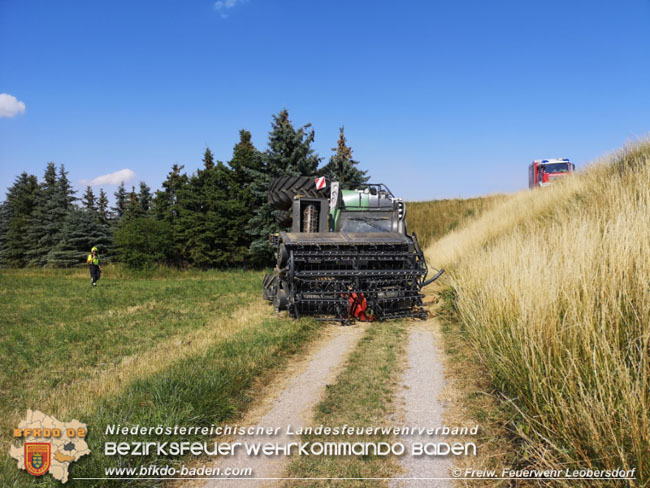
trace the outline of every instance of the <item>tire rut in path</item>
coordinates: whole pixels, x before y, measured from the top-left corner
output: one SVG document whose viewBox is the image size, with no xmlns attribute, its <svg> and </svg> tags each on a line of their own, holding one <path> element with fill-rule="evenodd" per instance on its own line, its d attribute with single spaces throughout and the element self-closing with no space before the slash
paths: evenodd
<svg viewBox="0 0 650 488">
<path fill-rule="evenodd" d="M 435 324 L 428 322 L 422 325 L 410 328 L 407 349 L 408 365 L 402 377 L 400 400 L 403 405 L 405 426 L 425 428 L 442 426 L 444 405 L 440 398 L 445 385 L 444 368 L 431 329 Z M 407 486 L 412 487 L 452 487 L 451 480 L 436 480 L 430 478 L 448 478 L 451 461 L 445 457 L 414 457 L 407 454 L 399 460 L 405 472 L 390 483 L 391 487 Z M 430 442 L 445 441 L 443 437 L 415 436 L 405 436 L 400 439 L 406 446 L 408 454 L 415 442 Z M 407 480 L 398 478 L 419 478 L 419 480 Z"/>
<path fill-rule="evenodd" d="M 278 435 L 240 437 L 237 441 L 259 443 L 263 444 L 267 442 L 282 444 L 300 440 L 300 436 L 289 436 L 284 433 L 288 424 L 294 428 L 311 425 L 313 407 L 320 401 L 326 386 L 334 381 L 339 370 L 360 338 L 366 327 L 357 326 L 332 328 L 332 337 L 309 357 L 304 368 L 290 379 L 287 386 L 274 397 L 267 412 L 260 417 L 252 412 L 237 424 L 243 426 L 261 426 L 267 428 L 281 427 Z M 235 486 L 239 488 L 272 484 L 271 479 L 266 483 L 254 479 L 276 477 L 280 477 L 290 458 L 283 456 L 247 456 L 243 448 L 234 457 L 220 458 L 212 465 L 223 470 L 230 468 L 252 468 L 254 477 L 234 480 L 208 480 L 204 488 Z"/>
</svg>

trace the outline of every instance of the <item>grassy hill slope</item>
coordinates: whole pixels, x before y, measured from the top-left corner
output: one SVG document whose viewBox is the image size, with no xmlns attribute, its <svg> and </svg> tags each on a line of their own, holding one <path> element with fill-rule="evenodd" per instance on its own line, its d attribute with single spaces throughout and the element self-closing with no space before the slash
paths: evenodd
<svg viewBox="0 0 650 488">
<path fill-rule="evenodd" d="M 482 363 L 487 367 L 499 392 L 520 413 L 513 426 L 522 442 L 520 457 L 526 465 L 548 468 L 637 468 L 635 487 L 650 481 L 650 140 L 625 149 L 581 173 L 543 189 L 521 192 L 499 203 L 476 219 L 447 235 L 427 249 L 428 261 L 450 269 L 446 279 L 454 291 L 455 305 L 461 325 Z"/>
<path fill-rule="evenodd" d="M 485 197 L 462 199 L 450 199 L 419 202 L 407 202 L 407 224 L 410 232 L 416 231 L 420 243 L 423 248 L 427 247 L 433 242 L 456 228 L 467 219 L 476 217 L 508 197 L 501 195 L 491 195 Z"/>
</svg>

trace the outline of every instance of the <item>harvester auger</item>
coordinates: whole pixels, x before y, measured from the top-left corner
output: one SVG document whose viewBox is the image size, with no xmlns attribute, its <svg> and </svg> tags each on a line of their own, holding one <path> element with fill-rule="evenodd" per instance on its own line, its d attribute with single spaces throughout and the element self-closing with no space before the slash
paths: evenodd
<svg viewBox="0 0 650 488">
<path fill-rule="evenodd" d="M 264 276 L 263 297 L 272 302 L 276 311 L 287 309 L 292 318 L 308 315 L 325 320 L 336 320 L 346 324 L 354 320 L 369 321 L 409 317 L 426 318 L 426 312 L 422 306 L 421 288 L 436 280 L 445 271 L 441 270 L 427 281 L 428 268 L 415 234 L 408 234 L 405 221 L 406 207 L 402 200 L 395 197 L 384 184 L 364 184 L 352 190 L 342 190 L 336 180 L 327 185 L 325 178 L 293 177 L 274 178 L 268 193 L 268 202 L 272 206 L 277 222 L 288 230 L 270 236 L 272 246 L 275 250 L 276 262 L 273 273 Z"/>
</svg>

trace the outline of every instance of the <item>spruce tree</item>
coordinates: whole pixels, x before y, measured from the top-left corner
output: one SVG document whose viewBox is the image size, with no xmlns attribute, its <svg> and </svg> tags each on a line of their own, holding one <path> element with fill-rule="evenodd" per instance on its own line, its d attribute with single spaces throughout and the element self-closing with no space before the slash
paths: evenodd
<svg viewBox="0 0 650 488">
<path fill-rule="evenodd" d="M 166 220 L 171 223 L 171 228 L 173 232 L 177 252 L 182 261 L 195 265 L 201 266 L 205 258 L 201 256 L 205 254 L 206 249 L 200 249 L 198 242 L 205 233 L 205 213 L 202 208 L 204 198 L 202 187 L 205 182 L 205 173 L 200 170 L 188 178 L 186 183 L 176 188 L 174 210 Z"/>
<path fill-rule="evenodd" d="M 149 212 L 150 207 L 152 198 L 151 191 L 150 187 L 142 180 L 139 184 L 139 192 L 137 196 L 138 201 L 143 212 L 145 213 Z"/>
<path fill-rule="evenodd" d="M 268 235 L 279 231 L 279 227 L 275 221 L 272 210 L 267 202 L 267 193 L 271 182 L 274 178 L 287 175 L 294 176 L 312 176 L 316 174 L 320 159 L 311 146 L 314 140 L 315 134 L 309 123 L 296 130 L 289 119 L 289 112 L 285 109 L 273 116 L 272 129 L 269 135 L 268 148 L 264 154 L 262 168 L 254 173 L 252 188 L 259 205 L 256 210 L 255 214 L 249 223 L 249 231 L 252 237 L 250 252 L 253 262 L 257 265 L 263 265 L 271 262 L 272 252 L 268 239 Z"/>
<path fill-rule="evenodd" d="M 181 243 L 181 253 L 185 261 L 193 265 L 204 269 L 215 266 L 224 252 L 224 245 L 223 240 L 219 238 L 219 233 L 228 223 L 223 212 L 215 212 L 214 208 L 219 206 L 219 200 L 224 198 L 224 194 L 218 186 L 226 183 L 221 181 L 225 175 L 217 176 L 222 170 L 222 163 L 218 162 L 216 168 L 213 153 L 207 146 L 203 156 L 203 169 L 200 169 L 188 179 L 187 184 L 181 188 L 179 196 L 179 217 L 175 223 L 174 229 Z"/>
<path fill-rule="evenodd" d="M 82 197 L 82 201 L 83 207 L 87 210 L 94 213 L 97 209 L 96 204 L 96 199 L 91 187 L 87 185 L 86 191 Z"/>
<path fill-rule="evenodd" d="M 59 169 L 59 175 L 58 179 L 57 184 L 58 189 L 57 196 L 59 200 L 59 204 L 63 207 L 65 211 L 69 210 L 77 199 L 75 196 L 75 191 L 72 187 L 69 181 L 68 177 L 68 173 L 65 169 L 64 165 L 62 164 Z"/>
<path fill-rule="evenodd" d="M 210 147 L 206 147 L 204 154 L 203 161 L 205 170 L 206 169 L 210 169 L 214 167 L 214 158 L 213 154 L 209 148 Z"/>
<path fill-rule="evenodd" d="M 5 201 L 0 203 L 0 267 L 5 266 L 3 258 L 3 253 L 6 247 L 7 237 L 7 233 L 9 225 L 10 219 L 10 213 L 9 204 Z"/>
<path fill-rule="evenodd" d="M 162 184 L 162 190 L 157 190 L 152 203 L 152 208 L 155 219 L 166 223 L 166 226 L 155 227 L 158 229 L 170 239 L 170 250 L 166 252 L 167 260 L 170 264 L 182 265 L 184 261 L 182 250 L 184 246 L 179 228 L 179 224 L 178 220 L 181 214 L 184 203 L 182 199 L 184 191 L 189 179 L 185 173 L 182 173 L 183 165 L 174 164 L 166 179 Z"/>
<path fill-rule="evenodd" d="M 206 148 L 203 158 L 204 166 L 189 178 L 179 189 L 177 201 L 178 215 L 174 222 L 173 228 L 179 244 L 179 250 L 185 262 L 201 268 L 243 266 L 249 264 L 248 249 L 251 241 L 247 231 L 249 221 L 252 216 L 256 201 L 250 187 L 253 170 L 260 171 L 262 166 L 261 154 L 252 146 L 250 132 L 241 131 L 239 144 L 235 145 L 233 159 L 227 164 L 215 161 L 210 149 Z"/>
<path fill-rule="evenodd" d="M 125 212 L 127 207 L 128 199 L 127 193 L 125 187 L 124 182 L 121 182 L 117 190 L 114 194 L 115 198 L 115 205 L 112 209 L 115 215 L 117 220 L 121 219 Z"/>
<path fill-rule="evenodd" d="M 185 166 L 174 164 L 166 179 L 162 184 L 162 189 L 157 191 L 153 200 L 153 209 L 156 216 L 159 220 L 166 220 L 171 222 L 178 217 L 178 197 L 179 191 L 188 183 L 188 178 L 186 174 L 181 172 Z"/>
<path fill-rule="evenodd" d="M 107 196 L 103 189 L 100 188 L 100 193 L 97 199 L 96 209 L 96 220 L 100 227 L 98 246 L 100 248 L 100 252 L 105 256 L 111 251 L 112 243 L 112 233 L 110 215 L 108 208 L 108 204 L 109 204 Z"/>
<path fill-rule="evenodd" d="M 352 149 L 347 146 L 344 131 L 344 127 L 341 126 L 337 147 L 331 149 L 336 152 L 330 159 L 327 165 L 320 171 L 330 180 L 334 180 L 340 182 L 342 188 L 353 189 L 368 181 L 369 177 L 366 175 L 367 171 L 362 171 L 357 168 L 358 162 L 352 159 Z"/>
<path fill-rule="evenodd" d="M 85 209 L 72 207 L 66 216 L 61 232 L 61 240 L 48 255 L 47 266 L 58 267 L 70 267 L 84 265 L 91 248 L 96 245 L 100 250 L 103 254 L 109 246 L 111 241 L 108 227 L 101 225 L 98 220 L 96 212 Z"/>
<path fill-rule="evenodd" d="M 102 224 L 108 224 L 110 220 L 110 216 L 108 206 L 109 202 L 106 194 L 103 189 L 100 189 L 100 194 L 97 200 L 97 210 L 99 219 Z"/>
<path fill-rule="evenodd" d="M 243 129 L 239 131 L 240 139 L 233 149 L 233 156 L 229 164 L 234 173 L 234 178 L 240 189 L 245 190 L 250 190 L 249 186 L 256 172 L 260 172 L 263 168 L 264 164 L 262 158 L 262 153 L 256 149 L 252 142 L 251 132 Z"/>
<path fill-rule="evenodd" d="M 260 172 L 263 167 L 262 154 L 252 144 L 250 132 L 242 129 L 240 133 L 240 141 L 234 146 L 232 159 L 229 163 L 232 173 L 231 183 L 228 192 L 232 216 L 230 224 L 230 230 L 232 246 L 231 257 L 234 265 L 247 265 L 251 259 L 249 248 L 253 241 L 250 231 L 250 223 L 255 215 L 255 210 L 266 201 L 255 193 L 252 185 L 255 174 Z"/>
<path fill-rule="evenodd" d="M 234 245 L 231 230 L 234 217 L 230 188 L 232 184 L 232 171 L 221 162 L 214 164 L 210 157 L 204 158 L 204 168 L 197 171 L 180 190 L 178 196 L 179 215 L 174 224 L 174 231 L 178 237 L 181 253 L 185 261 L 200 268 L 225 267 L 232 265 L 232 249 Z"/>
<path fill-rule="evenodd" d="M 144 215 L 144 212 L 142 208 L 137 194 L 134 187 L 132 185 L 132 191 L 128 195 L 127 205 L 125 211 L 124 216 L 129 218 L 138 217 Z"/>
<path fill-rule="evenodd" d="M 5 201 L 2 205 L 2 240 L 0 250 L 0 262 L 3 266 L 20 267 L 25 266 L 28 261 L 28 252 L 32 245 L 29 234 L 32 220 L 36 207 L 40 201 L 39 194 L 40 189 L 37 177 L 23 172 L 15 181 L 13 185 L 8 189 Z"/>
<path fill-rule="evenodd" d="M 268 149 L 265 154 L 266 169 L 271 179 L 280 176 L 311 176 L 316 174 L 320 159 L 311 146 L 314 141 L 315 135 L 309 123 L 295 130 L 287 110 L 284 109 L 276 115 L 273 115 L 272 129 L 269 135 Z"/>
<path fill-rule="evenodd" d="M 74 192 L 71 188 L 67 179 L 65 171 L 60 171 L 64 181 L 58 180 L 55 163 L 49 162 L 44 175 L 44 180 L 41 184 L 36 207 L 31 218 L 28 232 L 30 248 L 27 253 L 29 265 L 44 266 L 48 261 L 48 254 L 60 243 L 62 226 L 69 208 L 74 198 Z"/>
</svg>

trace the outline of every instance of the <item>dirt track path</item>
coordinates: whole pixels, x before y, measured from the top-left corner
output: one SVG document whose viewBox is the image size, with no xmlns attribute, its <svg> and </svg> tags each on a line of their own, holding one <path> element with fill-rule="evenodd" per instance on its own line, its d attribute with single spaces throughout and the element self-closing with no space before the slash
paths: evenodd
<svg viewBox="0 0 650 488">
<path fill-rule="evenodd" d="M 414 427 L 437 427 L 443 425 L 444 400 L 442 394 L 445 385 L 444 368 L 433 333 L 437 328 L 437 320 L 434 316 L 422 324 L 415 324 L 410 328 L 407 349 L 408 364 L 401 381 L 401 389 L 398 394 L 403 407 L 404 425 Z M 399 478 L 412 478 L 408 480 L 393 480 L 391 487 L 404 486 L 451 487 L 451 480 L 442 480 L 433 478 L 448 478 L 451 461 L 447 458 L 407 456 L 402 457 L 400 461 L 404 471 Z M 415 442 L 433 442 L 446 440 L 423 436 L 405 436 L 401 440 L 407 447 L 407 452 L 411 451 L 411 445 Z"/>
<path fill-rule="evenodd" d="M 260 436 L 245 437 L 236 440 L 261 443 L 270 442 L 282 444 L 300 439 L 283 434 L 289 424 L 294 428 L 309 425 L 312 419 L 312 410 L 321 398 L 327 384 L 334 382 L 337 374 L 365 330 L 364 326 L 357 325 L 349 327 L 332 326 L 326 333 L 326 338 L 309 357 L 292 365 L 292 372 L 277 381 L 269 387 L 270 393 L 259 407 L 250 412 L 238 424 L 244 426 L 260 426 L 272 428 L 280 427 L 280 434 L 266 437 Z M 289 457 L 248 456 L 241 450 L 241 455 L 218 459 L 214 466 L 222 469 L 231 468 L 253 468 L 253 478 L 259 479 L 282 476 L 283 469 L 289 461 Z M 239 479 L 240 480 L 208 480 L 204 488 L 229 486 L 244 487 L 253 486 L 257 487 L 267 484 L 259 481 Z"/>
</svg>

